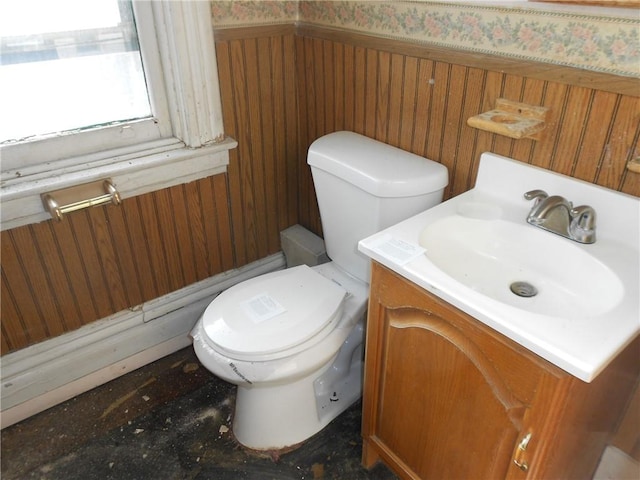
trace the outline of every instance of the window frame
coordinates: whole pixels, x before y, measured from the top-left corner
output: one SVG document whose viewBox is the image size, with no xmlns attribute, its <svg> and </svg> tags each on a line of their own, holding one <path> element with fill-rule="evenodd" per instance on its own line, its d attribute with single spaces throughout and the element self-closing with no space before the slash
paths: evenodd
<svg viewBox="0 0 640 480">
<path fill-rule="evenodd" d="M 1 226 L 3 230 L 52 218 L 42 205 L 41 195 L 47 192 L 109 177 L 122 197 L 126 198 L 226 171 L 229 158 L 228 151 L 238 143 L 224 135 L 210 2 L 133 1 L 133 5 L 147 85 L 152 107 L 153 118 L 133 121 L 85 131 L 68 133 L 32 141 L 3 145 L 0 149 L 2 160 L 0 190 Z"/>
</svg>

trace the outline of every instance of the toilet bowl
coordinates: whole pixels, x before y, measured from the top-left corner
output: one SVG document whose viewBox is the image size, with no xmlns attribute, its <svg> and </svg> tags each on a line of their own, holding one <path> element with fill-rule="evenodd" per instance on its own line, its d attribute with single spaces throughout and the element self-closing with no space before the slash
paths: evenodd
<svg viewBox="0 0 640 480">
<path fill-rule="evenodd" d="M 440 202 L 448 180 L 446 168 L 440 164 L 351 132 L 336 132 L 316 140 L 309 149 L 308 161 L 312 170 L 330 262 L 314 267 L 303 265 L 262 275 L 236 285 L 223 292 L 211 302 L 192 331 L 194 349 L 201 363 L 215 375 L 238 386 L 232 429 L 236 439 L 245 446 L 257 450 L 277 450 L 292 447 L 315 434 L 358 399 L 362 391 L 363 346 L 368 288 L 369 263 L 357 250 L 357 241 Z"/>
<path fill-rule="evenodd" d="M 196 354 L 203 365 L 215 375 L 238 386 L 233 432 L 239 443 L 254 449 L 264 450 L 279 449 L 295 445 L 319 431 L 360 397 L 363 333 L 368 287 L 365 283 L 350 276 L 330 262 L 313 268 L 304 265 L 263 275 L 234 286 L 222 293 L 208 307 L 192 333 Z"/>
</svg>

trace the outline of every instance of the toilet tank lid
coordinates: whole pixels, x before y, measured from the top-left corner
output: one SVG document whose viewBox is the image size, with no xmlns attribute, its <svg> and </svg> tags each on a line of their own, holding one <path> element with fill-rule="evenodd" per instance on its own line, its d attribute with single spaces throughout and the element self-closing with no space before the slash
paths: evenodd
<svg viewBox="0 0 640 480">
<path fill-rule="evenodd" d="M 445 166 L 436 162 L 353 132 L 341 131 L 323 136 L 313 142 L 308 151 L 308 164 L 338 177 L 378 197 L 404 197 L 428 194 L 443 189 L 448 184 L 448 172 Z"/>
</svg>

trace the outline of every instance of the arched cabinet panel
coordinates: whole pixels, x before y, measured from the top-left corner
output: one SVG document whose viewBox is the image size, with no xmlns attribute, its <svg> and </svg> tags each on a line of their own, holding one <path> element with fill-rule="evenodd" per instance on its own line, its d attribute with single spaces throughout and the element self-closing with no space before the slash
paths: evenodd
<svg viewBox="0 0 640 480">
<path fill-rule="evenodd" d="M 492 458 L 490 471 L 493 478 L 503 478 L 507 470 L 512 447 L 521 431 L 525 405 L 516 398 L 506 386 L 491 363 L 477 346 L 460 331 L 438 316 L 417 308 L 388 309 L 385 320 L 388 334 L 384 356 L 388 374 L 384 376 L 381 392 L 381 420 L 379 426 L 379 436 L 391 449 L 408 454 L 402 460 L 421 476 L 428 478 L 439 472 L 447 478 L 470 478 Z M 398 418 L 386 412 L 409 410 L 414 415 Z M 448 462 L 449 455 L 464 457 L 463 462 Z M 482 405 L 483 415 L 477 416 L 478 405 Z"/>
<path fill-rule="evenodd" d="M 368 468 L 381 459 L 402 478 L 423 479 L 480 478 L 484 479 L 523 478 L 591 478 L 606 439 L 601 428 L 613 430 L 625 400 L 638 373 L 633 361 L 637 354 L 638 342 L 607 372 L 590 384 L 580 381 L 420 288 L 374 262 L 368 316 L 363 411 L 363 464 Z M 594 409 L 598 409 L 599 428 L 593 431 Z M 621 405 L 617 412 L 611 413 L 611 400 Z"/>
</svg>

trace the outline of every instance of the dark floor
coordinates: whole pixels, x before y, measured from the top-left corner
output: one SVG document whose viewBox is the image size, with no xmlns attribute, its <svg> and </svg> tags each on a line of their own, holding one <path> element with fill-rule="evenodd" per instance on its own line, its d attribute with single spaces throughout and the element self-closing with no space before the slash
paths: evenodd
<svg viewBox="0 0 640 480">
<path fill-rule="evenodd" d="M 360 432 L 361 406 L 359 402 L 346 411 L 321 432 L 307 441 L 299 448 L 278 458 L 250 451 L 238 445 L 229 430 L 233 410 L 235 387 L 214 377 L 200 365 L 191 348 L 187 348 L 8 428 L 3 430 L 1 436 L 1 476 L 2 480 L 23 479 L 182 479 L 249 480 L 332 479 L 356 480 L 361 479 L 389 480 L 397 478 L 381 464 L 369 472 L 360 466 L 361 442 Z"/>
</svg>

